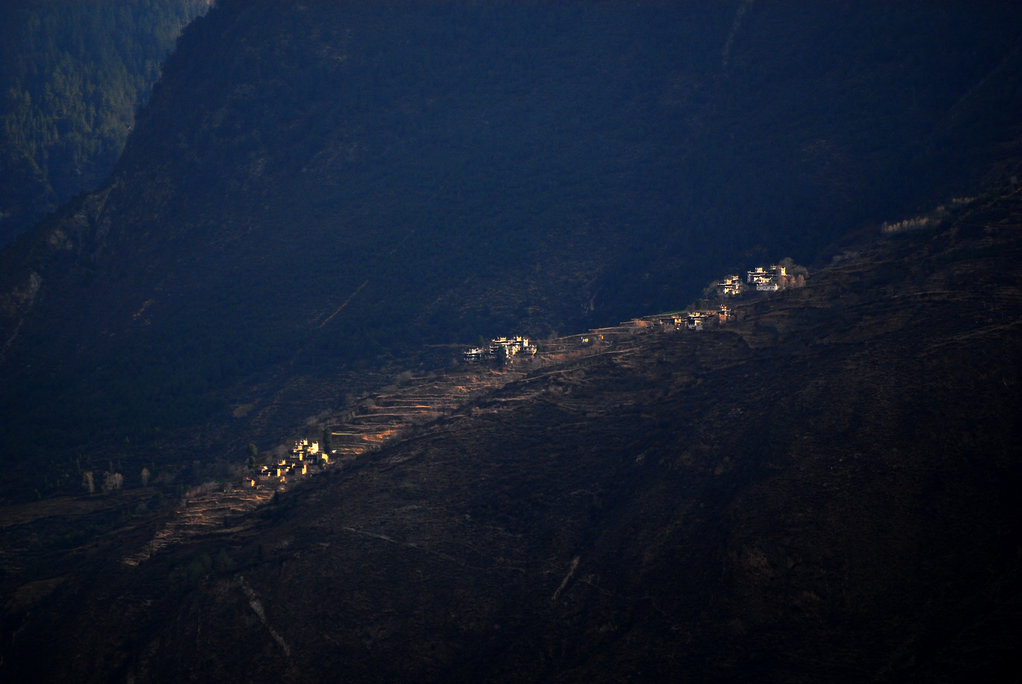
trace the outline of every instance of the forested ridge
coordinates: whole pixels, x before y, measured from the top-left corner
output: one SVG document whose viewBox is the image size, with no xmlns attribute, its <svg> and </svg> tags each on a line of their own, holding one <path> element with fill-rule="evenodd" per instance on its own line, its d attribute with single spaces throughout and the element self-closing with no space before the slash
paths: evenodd
<svg viewBox="0 0 1022 684">
<path fill-rule="evenodd" d="M 211 0 L 126 0 L 122 2 L 94 2 L 13 0 L 0 7 L 0 227 L 0 245 L 6 244 L 41 216 L 76 193 L 95 188 L 111 170 L 132 127 L 137 107 L 143 103 L 182 27 L 207 9 Z"/>
</svg>

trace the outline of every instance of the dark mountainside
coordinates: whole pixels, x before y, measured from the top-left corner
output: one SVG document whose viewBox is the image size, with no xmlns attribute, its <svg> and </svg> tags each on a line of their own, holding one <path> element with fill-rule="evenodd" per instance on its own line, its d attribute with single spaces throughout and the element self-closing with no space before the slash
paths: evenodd
<svg viewBox="0 0 1022 684">
<path fill-rule="evenodd" d="M 0 439 L 6 496 L 26 498 L 81 491 L 81 471 L 110 469 L 134 487 L 145 464 L 172 487 L 223 476 L 224 465 L 243 459 L 245 444 L 278 444 L 299 422 L 362 390 L 377 369 L 428 368 L 449 363 L 448 345 L 511 332 L 538 336 L 616 322 L 634 315 L 682 307 L 722 272 L 785 256 L 809 264 L 838 235 L 923 209 L 1006 177 L 1019 140 L 1019 9 L 998 4 L 891 5 L 887 3 L 610 3 L 295 3 L 225 1 L 186 31 L 106 187 L 72 203 L 0 254 Z"/>
<path fill-rule="evenodd" d="M 377 682 L 920 681 L 932 682 L 1017 681 L 1022 537 L 1018 516 L 1022 317 L 1022 189 L 1016 184 L 950 212 L 943 221 L 859 239 L 812 276 L 805 287 L 743 301 L 725 326 L 696 333 L 639 326 L 597 351 L 550 361 L 384 448 L 297 485 L 260 509 L 202 525 L 199 497 L 179 509 L 200 528 L 195 536 L 136 558 L 166 529 L 167 513 L 134 515 L 113 531 L 66 551 L 53 546 L 74 515 L 8 508 L 3 558 L 5 604 L 0 669 L 6 681 L 331 681 Z M 153 493 L 134 490 L 76 515 L 100 527 Z"/>
<path fill-rule="evenodd" d="M 689 681 L 981 681 L 1018 679 L 1020 527 L 1016 524 L 1020 395 L 1022 8 L 1003 3 L 503 2 L 307 2 L 224 0 L 185 31 L 106 185 L 69 203 L 0 252 L 0 678 L 4 681 Z M 292 438 L 330 438 L 364 406 L 406 411 L 396 389 L 435 381 L 461 393 L 398 434 L 382 426 L 372 445 L 281 491 L 241 486 L 250 446 L 264 465 Z M 635 323 L 582 350 L 581 331 L 689 305 L 713 279 L 788 256 L 810 268 L 805 287 L 744 298 L 724 327 L 697 332 Z M 454 366 L 465 344 L 522 333 L 553 350 L 508 368 Z M 926 213 L 931 219 L 880 226 Z"/>
<path fill-rule="evenodd" d="M 5 0 L 0 7 L 0 246 L 5 245 L 78 193 L 98 188 L 115 165 L 133 124 L 135 111 L 145 101 L 166 56 L 183 26 L 209 8 L 210 0 L 122 0 L 118 2 L 88 2 L 41 0 Z"/>
</svg>

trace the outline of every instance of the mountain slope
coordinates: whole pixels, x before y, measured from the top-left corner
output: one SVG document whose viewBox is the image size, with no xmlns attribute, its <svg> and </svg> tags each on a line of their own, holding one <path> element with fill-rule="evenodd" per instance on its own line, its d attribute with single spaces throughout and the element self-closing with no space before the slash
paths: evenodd
<svg viewBox="0 0 1022 684">
<path fill-rule="evenodd" d="M 1017 122 L 1002 112 L 1019 110 L 1017 9 L 995 6 L 889 7 L 887 3 L 830 4 L 812 8 L 717 3 L 439 3 L 306 3 L 225 1 L 185 32 L 107 187 L 73 203 L 0 255 L 0 403 L 7 496 L 78 491 L 78 454 L 89 468 L 121 464 L 130 474 L 153 462 L 169 476 L 184 471 L 180 463 L 238 457 L 248 442 L 276 442 L 295 422 L 331 406 L 381 364 L 436 367 L 436 346 L 514 332 L 536 335 L 616 322 L 633 314 L 681 307 L 724 270 L 789 255 L 805 263 L 847 231 L 911 213 L 952 189 L 969 192 L 1009 170 L 1018 142 Z M 42 465 L 23 460 L 43 436 L 61 449 Z"/>
<path fill-rule="evenodd" d="M 112 169 L 133 124 L 135 111 L 147 98 L 162 63 L 183 26 L 209 8 L 209 0 L 138 0 L 114 4 L 47 3 L 34 0 L 11 0 L 0 7 L 0 105 L 0 245 L 6 245 L 45 215 L 80 192 L 92 190 L 101 184 Z"/>
<path fill-rule="evenodd" d="M 21 591 L 8 630 L 18 634 L 2 661 L 12 674 L 38 673 L 83 681 L 221 679 L 345 681 L 746 681 L 1010 681 L 1020 620 L 1017 502 L 1022 300 L 1022 195 L 1016 186 L 962 209 L 938 228 L 897 232 L 851 246 L 800 288 L 736 306 L 736 319 L 717 331 L 671 333 L 643 327 L 601 352 L 547 366 L 392 445 L 280 495 L 272 505 L 130 567 L 119 560 L 146 543 L 151 527 L 140 524 L 81 548 Z M 45 659 L 52 639 L 75 646 Z"/>
</svg>

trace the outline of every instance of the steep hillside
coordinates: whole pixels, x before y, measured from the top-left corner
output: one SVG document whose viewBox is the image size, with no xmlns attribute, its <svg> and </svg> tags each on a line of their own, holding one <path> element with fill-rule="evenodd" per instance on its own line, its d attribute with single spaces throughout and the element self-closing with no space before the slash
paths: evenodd
<svg viewBox="0 0 1022 684">
<path fill-rule="evenodd" d="M 186 31 L 106 188 L 79 199 L 0 255 L 0 439 L 9 497 L 78 491 L 81 468 L 116 467 L 132 485 L 143 463 L 183 480 L 205 477 L 216 457 L 236 458 L 249 442 L 274 442 L 298 420 L 334 406 L 382 366 L 429 368 L 447 363 L 434 346 L 511 333 L 541 335 L 615 323 L 636 313 L 682 307 L 724 269 L 787 256 L 810 263 L 837 235 L 912 213 L 952 188 L 965 194 L 1006 172 L 1017 150 L 1019 47 L 1019 10 L 994 3 L 983 5 L 800 4 L 615 2 L 310 3 L 226 0 Z M 42 461 L 24 458 L 42 442 L 53 447 Z"/>
<path fill-rule="evenodd" d="M 8 679 L 332 681 L 1013 681 L 1018 675 L 1015 653 L 1022 617 L 1017 590 L 1020 572 L 1018 414 L 1022 401 L 1022 193 L 1017 185 L 952 212 L 942 223 L 904 223 L 842 252 L 803 287 L 746 301 L 724 327 L 698 332 L 639 326 L 593 352 L 546 362 L 391 444 L 295 487 L 253 513 L 225 516 L 174 545 L 150 545 L 164 519 L 136 514 L 125 527 L 66 553 L 45 547 L 52 521 L 26 515 L 5 528 L 5 628 L 0 669 Z"/>
<path fill-rule="evenodd" d="M 45 2 L 37 0 L 7 0 L 0 9 L 0 246 L 5 245 L 75 194 L 97 188 L 112 170 L 134 121 L 134 113 L 146 99 L 165 58 L 183 26 L 208 9 L 211 0 L 131 0 L 115 3 Z"/>
</svg>

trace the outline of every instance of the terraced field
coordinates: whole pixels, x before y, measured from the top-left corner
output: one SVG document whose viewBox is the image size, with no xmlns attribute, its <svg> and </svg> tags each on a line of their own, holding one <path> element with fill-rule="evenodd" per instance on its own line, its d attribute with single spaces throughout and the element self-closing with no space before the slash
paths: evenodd
<svg viewBox="0 0 1022 684">
<path fill-rule="evenodd" d="M 654 316 L 541 343 L 535 359 L 500 368 L 477 365 L 402 379 L 325 417 L 338 458 L 323 472 L 285 488 L 205 487 L 148 514 L 140 491 L 66 502 L 12 511 L 2 533 L 8 645 L 2 656 L 18 672 L 31 671 L 52 639 L 70 640 L 96 660 L 53 658 L 53 679 L 86 680 L 118 668 L 138 681 L 199 679 L 239 673 L 252 680 L 350 681 L 621 681 L 640 672 L 645 682 L 696 679 L 757 681 L 992 680 L 1013 658 L 1022 617 L 1019 605 L 1017 412 L 1022 402 L 1022 197 L 1017 190 L 978 204 L 944 227 L 877 238 L 814 273 L 804 288 L 741 301 L 727 325 L 698 332 L 660 326 Z M 57 548 L 60 531 L 89 521 L 93 532 Z"/>
</svg>

